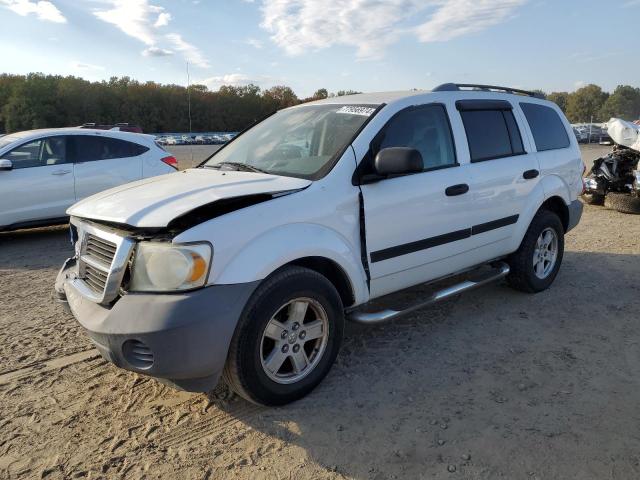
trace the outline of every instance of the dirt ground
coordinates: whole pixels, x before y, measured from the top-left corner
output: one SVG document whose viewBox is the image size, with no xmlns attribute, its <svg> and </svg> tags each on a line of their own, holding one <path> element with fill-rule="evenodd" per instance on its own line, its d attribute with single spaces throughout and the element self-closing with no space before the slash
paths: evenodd
<svg viewBox="0 0 640 480">
<path fill-rule="evenodd" d="M 501 282 L 418 312 L 398 322 L 375 328 L 348 325 L 342 352 L 326 380 L 306 398 L 285 408 L 259 408 L 220 389 L 208 395 L 177 392 L 150 379 L 117 369 L 100 358 L 75 321 L 53 302 L 52 288 L 57 269 L 72 252 L 65 227 L 0 234 L 0 478 L 197 478 L 220 479 L 420 479 L 433 478 L 488 479 L 628 479 L 640 477 L 640 326 L 637 315 L 640 295 L 640 218 L 587 206 L 581 225 L 567 236 L 565 260 L 553 288 L 535 296 L 515 292 Z M 417 298 L 425 293 L 426 287 L 418 287 L 407 296 Z"/>
</svg>

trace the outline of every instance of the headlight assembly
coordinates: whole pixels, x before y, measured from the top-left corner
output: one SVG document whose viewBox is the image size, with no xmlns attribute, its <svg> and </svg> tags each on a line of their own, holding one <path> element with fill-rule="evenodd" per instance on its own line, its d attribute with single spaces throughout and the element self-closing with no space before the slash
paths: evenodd
<svg viewBox="0 0 640 480">
<path fill-rule="evenodd" d="M 212 259 L 212 249 L 210 243 L 184 244 L 177 244 L 153 242 L 141 242 L 137 245 L 132 268 L 131 290 L 138 292 L 178 291 L 187 290 L 203 286 L 206 282 Z"/>
</svg>

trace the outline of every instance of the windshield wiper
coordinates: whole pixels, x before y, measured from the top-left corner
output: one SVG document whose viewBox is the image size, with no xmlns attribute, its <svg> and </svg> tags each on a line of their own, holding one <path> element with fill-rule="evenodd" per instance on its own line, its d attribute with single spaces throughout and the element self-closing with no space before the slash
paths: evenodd
<svg viewBox="0 0 640 480">
<path fill-rule="evenodd" d="M 223 166 L 227 166 L 234 167 L 238 171 L 242 171 L 262 173 L 270 173 L 265 170 L 259 168 L 248 164 L 237 162 L 222 162 L 212 166 L 206 166 L 209 168 L 215 168 L 219 169 Z"/>
</svg>

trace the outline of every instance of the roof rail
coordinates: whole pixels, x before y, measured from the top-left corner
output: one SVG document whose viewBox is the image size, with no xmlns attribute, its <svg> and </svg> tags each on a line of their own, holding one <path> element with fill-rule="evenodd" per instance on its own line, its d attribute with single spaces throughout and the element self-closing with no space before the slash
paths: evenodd
<svg viewBox="0 0 640 480">
<path fill-rule="evenodd" d="M 454 91 L 460 91 L 463 89 L 469 89 L 492 92 L 491 91 L 503 92 L 511 94 L 516 94 L 528 96 L 541 99 L 546 99 L 543 93 L 523 90 L 514 88 L 489 85 L 446 83 L 436 87 L 432 90 L 433 92 Z"/>
</svg>

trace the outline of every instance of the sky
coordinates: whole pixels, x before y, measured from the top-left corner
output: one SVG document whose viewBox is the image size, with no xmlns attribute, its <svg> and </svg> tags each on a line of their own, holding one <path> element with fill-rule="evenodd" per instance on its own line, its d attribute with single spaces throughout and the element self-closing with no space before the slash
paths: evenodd
<svg viewBox="0 0 640 480">
<path fill-rule="evenodd" d="M 491 84 L 548 91 L 570 91 L 589 83 L 596 83 L 609 92 L 621 83 L 640 87 L 640 62 L 638 58 L 640 0 L 204 0 L 0 0 L 0 23 L 2 27 L 0 46 L 1 72 L 21 74 L 32 72 L 78 76 L 92 81 L 126 75 L 137 80 L 186 85 L 188 63 L 191 83 L 201 83 L 215 91 L 223 84 L 242 85 L 253 83 L 265 89 L 275 85 L 289 85 L 300 97 L 309 96 L 318 89 L 370 91 L 429 89 L 446 82 Z"/>
</svg>

